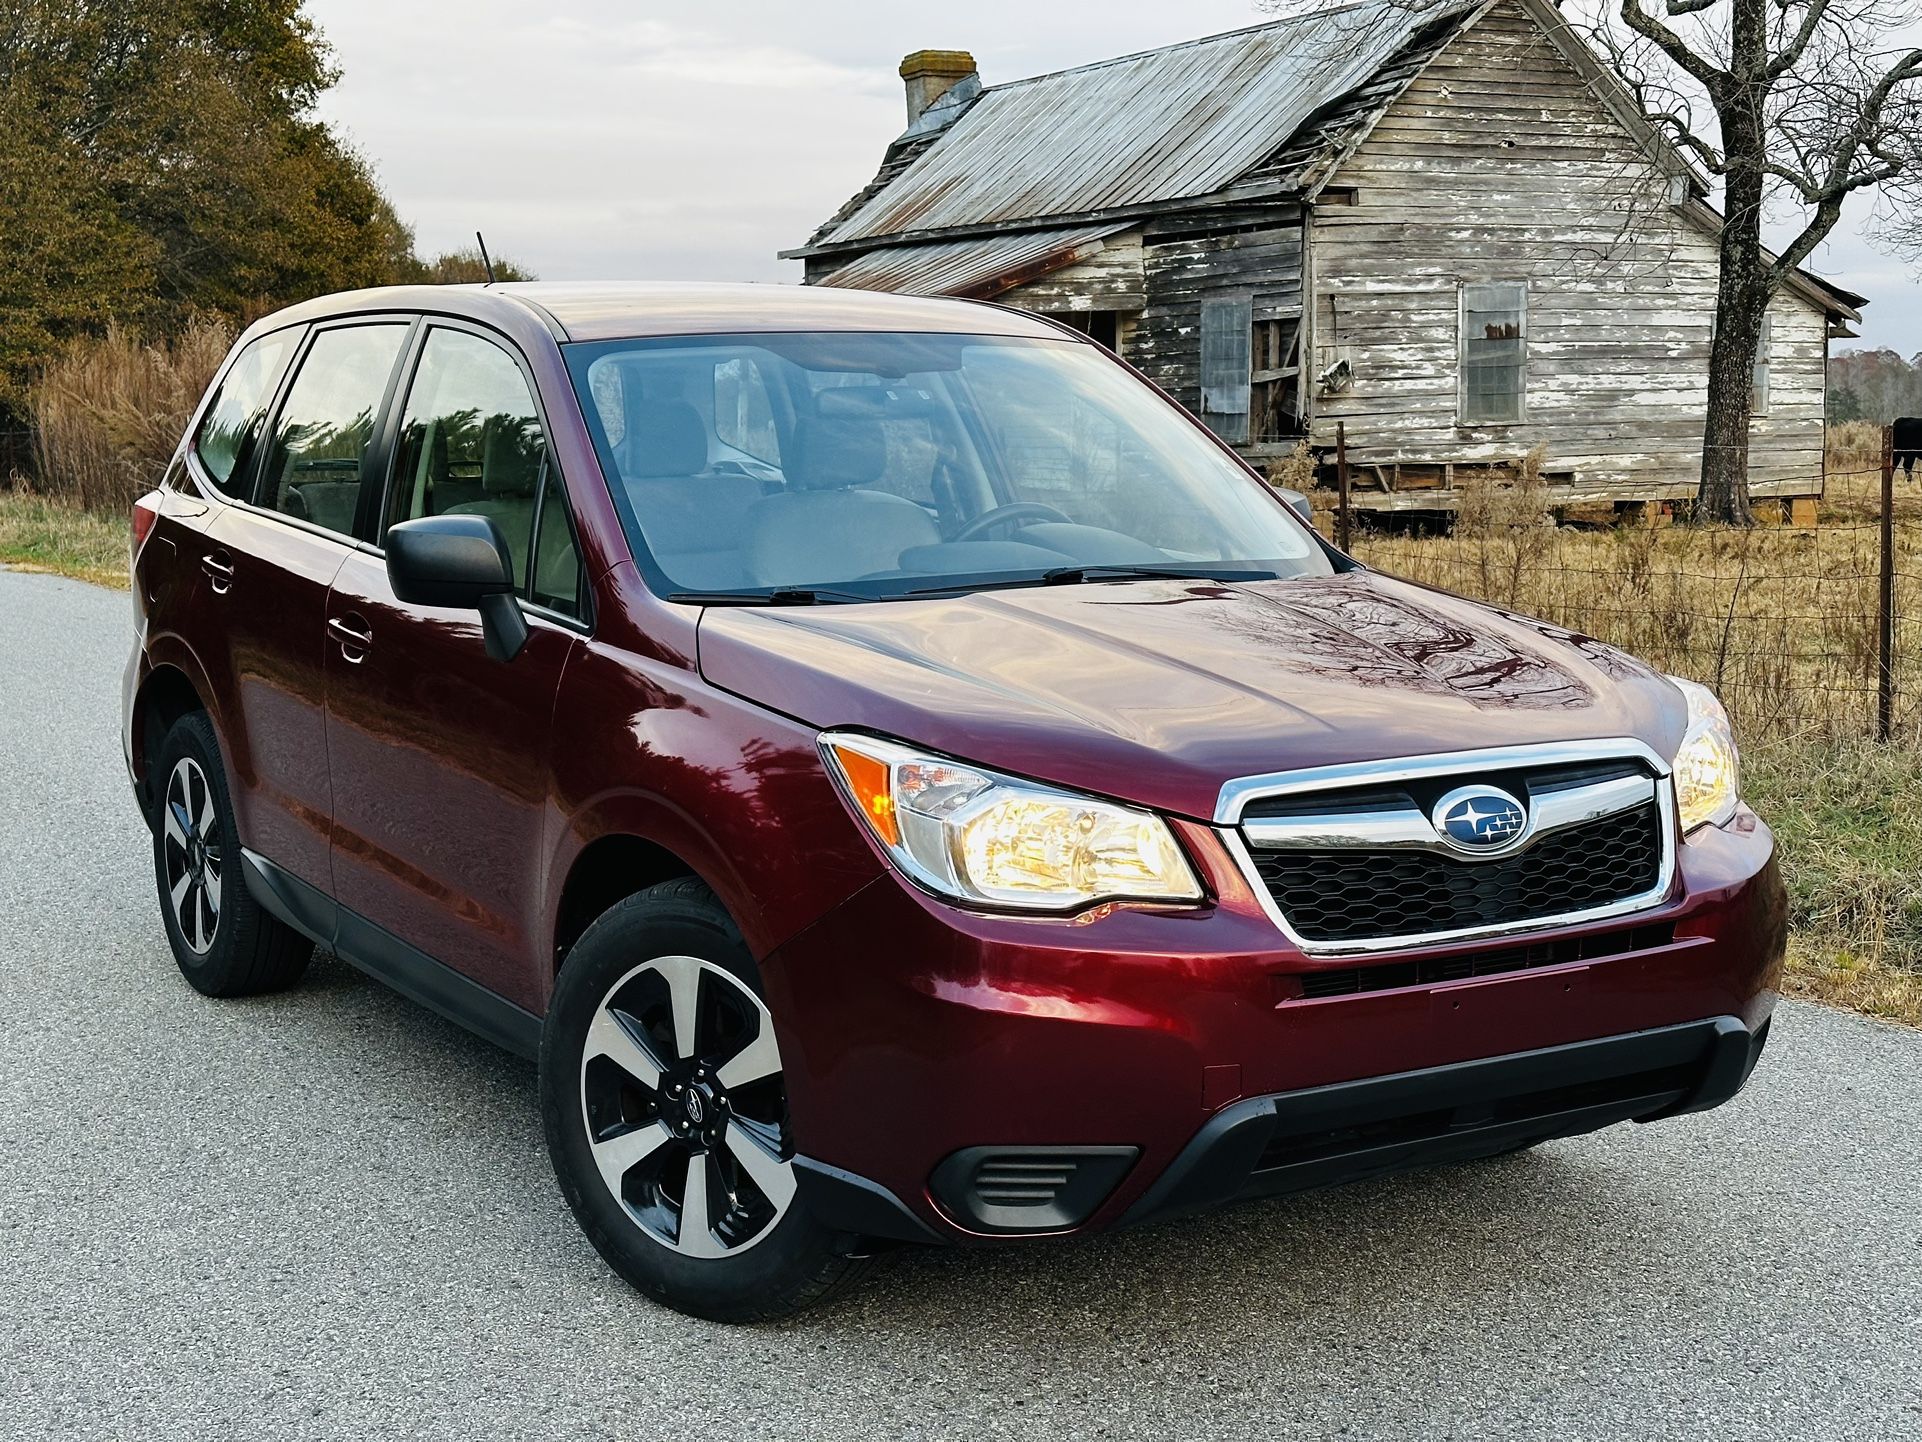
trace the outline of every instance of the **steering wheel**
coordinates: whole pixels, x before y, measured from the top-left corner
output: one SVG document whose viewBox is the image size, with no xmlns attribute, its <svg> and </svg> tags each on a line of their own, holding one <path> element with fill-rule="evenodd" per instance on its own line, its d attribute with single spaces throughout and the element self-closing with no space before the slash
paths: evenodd
<svg viewBox="0 0 1922 1442">
<path fill-rule="evenodd" d="M 965 524 L 949 539 L 953 542 L 962 542 L 974 539 L 991 528 L 1016 520 L 1050 520 L 1066 524 L 1074 524 L 1069 516 L 1048 504 L 1035 502 L 1019 502 L 997 506 L 984 512 Z"/>
</svg>

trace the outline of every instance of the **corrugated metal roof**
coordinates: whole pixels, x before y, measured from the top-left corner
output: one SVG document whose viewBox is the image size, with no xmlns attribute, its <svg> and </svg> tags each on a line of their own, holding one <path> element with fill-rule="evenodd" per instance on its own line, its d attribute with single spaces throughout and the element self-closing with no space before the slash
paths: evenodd
<svg viewBox="0 0 1922 1442">
<path fill-rule="evenodd" d="M 1005 278 L 1015 275 L 1030 277 L 1077 260 L 1106 237 L 1125 227 L 1123 223 L 1032 231 L 957 240 L 884 247 L 864 253 L 828 275 L 816 278 L 814 285 L 925 295 L 984 296 L 1005 288 Z"/>
<path fill-rule="evenodd" d="M 987 89 L 934 145 L 824 239 L 830 244 L 911 232 L 1091 213 L 1214 193 L 1274 155 L 1317 109 L 1354 89 L 1422 29 L 1477 8 L 1473 3 L 1432 7 L 1398 0 L 1363 2 Z"/>
</svg>

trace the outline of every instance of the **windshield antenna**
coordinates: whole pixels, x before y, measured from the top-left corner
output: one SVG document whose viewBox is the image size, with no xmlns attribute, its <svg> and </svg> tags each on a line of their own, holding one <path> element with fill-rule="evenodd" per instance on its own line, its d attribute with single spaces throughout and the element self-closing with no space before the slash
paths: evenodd
<svg viewBox="0 0 1922 1442">
<path fill-rule="evenodd" d="M 496 275 L 482 234 L 478 229 L 475 234 L 488 285 L 496 284 Z"/>
</svg>

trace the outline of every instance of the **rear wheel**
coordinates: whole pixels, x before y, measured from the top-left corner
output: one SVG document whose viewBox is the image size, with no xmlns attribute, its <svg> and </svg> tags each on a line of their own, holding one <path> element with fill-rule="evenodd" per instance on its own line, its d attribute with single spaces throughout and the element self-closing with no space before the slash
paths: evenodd
<svg viewBox="0 0 1922 1442">
<path fill-rule="evenodd" d="M 774 1319 L 810 1305 L 852 1274 L 856 1264 L 810 1216 L 797 1186 L 780 1051 L 752 960 L 726 912 L 698 881 L 665 883 L 624 901 L 592 925 L 573 949 L 561 974 L 544 1029 L 540 1090 L 549 1151 L 565 1196 L 588 1237 L 606 1260 L 637 1288 L 681 1311 L 714 1320 L 738 1322 Z"/>
<path fill-rule="evenodd" d="M 312 955 L 312 943 L 260 908 L 240 878 L 240 849 L 217 738 L 205 713 L 192 713 L 178 720 L 164 738 L 153 763 L 159 809 L 154 832 L 154 866 L 165 927 L 178 966 L 191 985 L 206 995 L 229 997 L 279 990 L 297 981 Z"/>
</svg>

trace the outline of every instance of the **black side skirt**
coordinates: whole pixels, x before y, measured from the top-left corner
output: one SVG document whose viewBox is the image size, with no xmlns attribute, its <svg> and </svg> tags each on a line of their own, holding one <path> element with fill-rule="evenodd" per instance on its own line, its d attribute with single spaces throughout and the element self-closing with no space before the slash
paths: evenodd
<svg viewBox="0 0 1922 1442">
<path fill-rule="evenodd" d="M 242 848 L 242 871 L 250 894 L 269 913 L 394 990 L 510 1052 L 531 1059 L 539 1053 L 542 1019 L 496 994 L 350 910 L 339 906 L 322 892 L 251 850 Z"/>
</svg>

